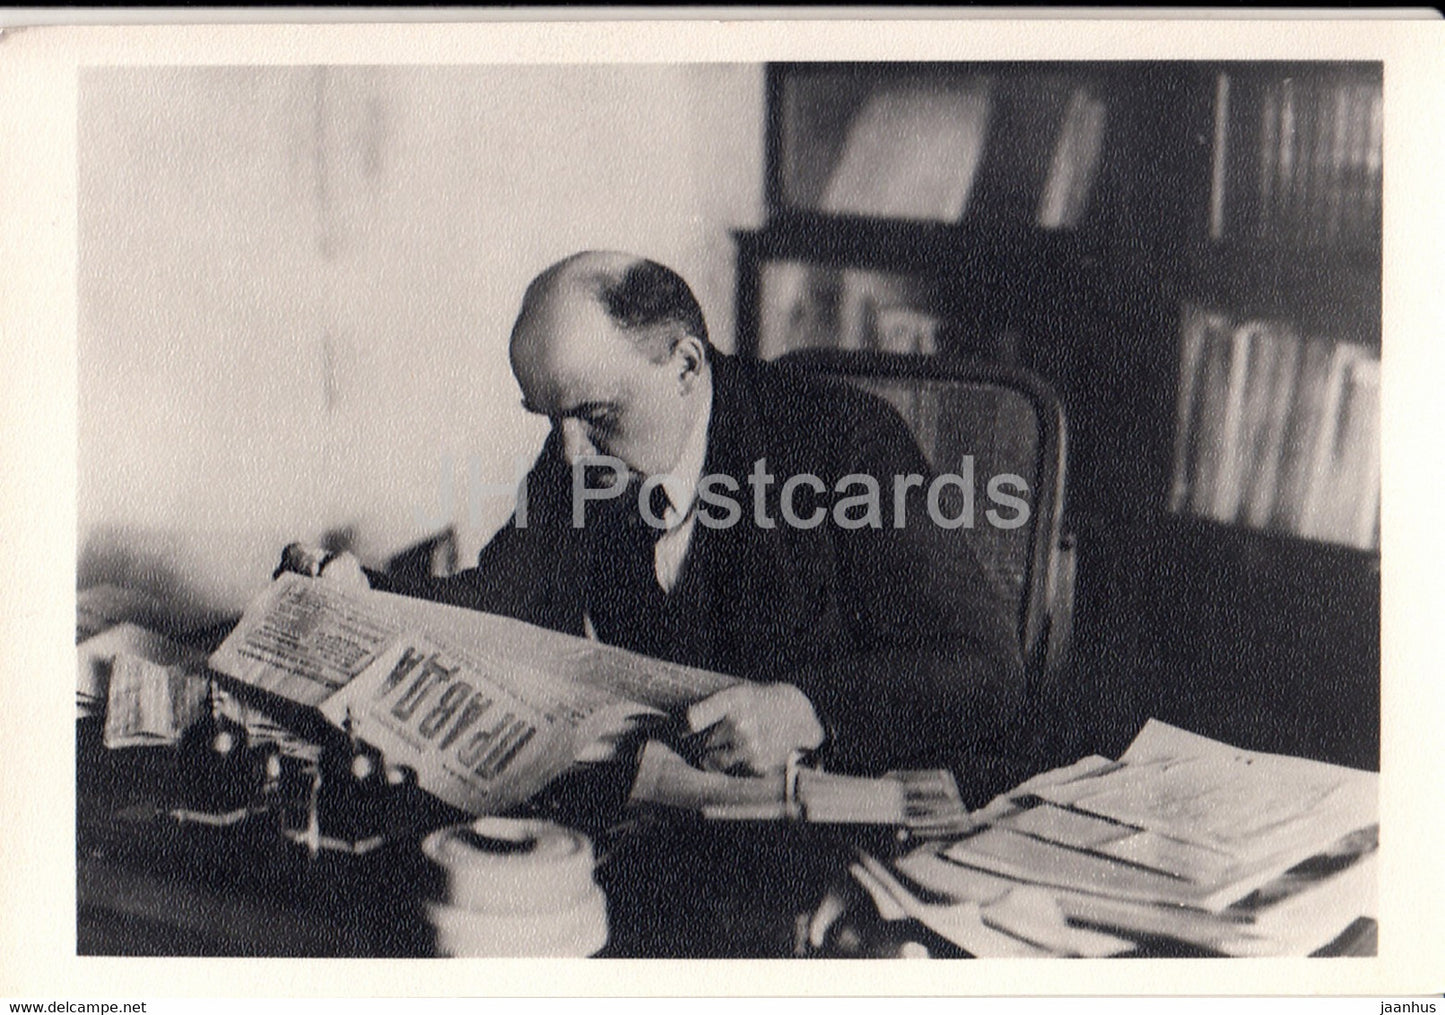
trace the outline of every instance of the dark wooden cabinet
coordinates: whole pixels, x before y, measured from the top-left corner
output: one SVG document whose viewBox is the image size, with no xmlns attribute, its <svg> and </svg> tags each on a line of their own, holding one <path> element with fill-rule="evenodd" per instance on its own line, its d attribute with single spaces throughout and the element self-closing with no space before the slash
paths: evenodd
<svg viewBox="0 0 1445 1015">
<path fill-rule="evenodd" d="M 738 236 L 738 350 L 764 359 L 816 344 L 984 359 L 1029 368 L 1058 391 L 1069 421 L 1067 514 L 1080 542 L 1073 693 L 1054 721 L 1074 724 L 1058 750 L 1118 748 L 1150 714 L 1232 742 L 1367 766 L 1377 764 L 1379 711 L 1379 553 L 1295 534 L 1280 524 L 1251 525 L 1242 506 L 1220 522 L 1179 504 L 1180 388 L 1188 379 L 1180 334 L 1191 311 L 1280 324 L 1317 341 L 1349 343 L 1377 360 L 1380 352 L 1379 63 L 1143 63 L 777 64 L 768 69 L 767 222 Z"/>
</svg>

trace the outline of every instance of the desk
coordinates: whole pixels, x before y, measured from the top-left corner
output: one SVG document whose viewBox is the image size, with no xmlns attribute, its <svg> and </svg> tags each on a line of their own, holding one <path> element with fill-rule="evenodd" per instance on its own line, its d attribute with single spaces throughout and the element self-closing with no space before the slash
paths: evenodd
<svg viewBox="0 0 1445 1015">
<path fill-rule="evenodd" d="M 426 831 L 461 819 L 457 813 L 441 808 L 412 835 L 359 857 L 324 851 L 316 855 L 285 838 L 273 817 L 261 814 L 226 829 L 180 823 L 155 811 L 174 761 L 165 749 L 104 750 L 96 720 L 77 726 L 77 943 L 81 955 L 320 956 L 410 957 L 435 953 L 420 901 L 437 890 L 436 873 L 415 847 Z M 820 829 L 779 825 L 703 826 L 700 821 L 643 812 L 593 834 L 601 861 L 596 876 L 608 899 L 611 936 L 603 955 L 621 957 L 786 957 L 793 953 L 796 917 L 822 896 L 828 882 L 845 867 L 843 846 Z"/>
<path fill-rule="evenodd" d="M 161 749 L 104 750 L 97 722 L 77 726 L 77 948 L 84 955 L 351 957 L 405 957 L 434 955 L 433 939 L 419 900 L 435 889 L 434 873 L 415 846 L 423 832 L 459 817 L 441 810 L 413 836 L 358 857 L 324 852 L 316 856 L 286 839 L 267 814 L 226 829 L 184 824 L 154 813 L 153 805 L 172 759 Z M 958 949 L 911 923 L 884 924 L 845 874 L 855 847 L 886 850 L 888 835 L 775 824 L 706 824 L 695 818 L 641 811 L 594 834 L 601 860 L 596 876 L 608 899 L 611 935 L 603 957 L 787 957 L 797 954 L 877 956 L 896 954 L 905 941 L 922 943 L 936 957 L 963 956 Z M 824 949 L 803 947 L 798 922 L 830 891 L 846 900 L 851 912 Z M 1325 950 L 1330 954 L 1374 954 L 1374 924 L 1363 920 Z M 1192 954 L 1158 943 L 1139 954 Z"/>
</svg>

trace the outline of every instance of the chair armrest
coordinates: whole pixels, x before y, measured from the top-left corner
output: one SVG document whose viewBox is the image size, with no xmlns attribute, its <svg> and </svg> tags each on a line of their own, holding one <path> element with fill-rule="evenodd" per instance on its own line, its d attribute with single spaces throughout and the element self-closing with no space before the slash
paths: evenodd
<svg viewBox="0 0 1445 1015">
<path fill-rule="evenodd" d="M 1049 578 L 1047 627 L 1041 673 L 1048 677 L 1056 673 L 1066 663 L 1072 638 L 1076 565 L 1076 540 L 1072 533 L 1063 533 L 1054 555 L 1053 566 Z"/>
</svg>

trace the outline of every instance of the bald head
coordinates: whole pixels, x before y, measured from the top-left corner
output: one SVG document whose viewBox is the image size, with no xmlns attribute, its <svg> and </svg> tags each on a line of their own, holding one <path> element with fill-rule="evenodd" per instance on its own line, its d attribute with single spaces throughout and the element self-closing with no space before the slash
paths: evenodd
<svg viewBox="0 0 1445 1015">
<path fill-rule="evenodd" d="M 548 416 L 566 431 L 570 447 L 615 455 L 640 474 L 660 473 L 672 468 L 710 389 L 705 325 L 697 302 L 681 277 L 662 265 L 621 252 L 591 251 L 570 256 L 545 270 L 529 285 L 510 342 L 511 363 L 528 409 Z"/>
<path fill-rule="evenodd" d="M 619 251 L 585 251 L 561 260 L 540 273 L 528 287 L 521 312 L 558 294 L 569 292 L 595 301 L 624 336 L 635 343 L 653 360 L 663 360 L 682 336 L 690 336 L 707 346 L 708 336 L 704 318 L 696 299 L 684 279 L 670 268 L 647 259 Z"/>
</svg>

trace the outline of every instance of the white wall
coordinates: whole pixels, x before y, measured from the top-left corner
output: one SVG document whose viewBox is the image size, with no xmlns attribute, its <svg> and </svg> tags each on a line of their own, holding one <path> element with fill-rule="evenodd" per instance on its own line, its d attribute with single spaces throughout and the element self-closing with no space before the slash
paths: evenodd
<svg viewBox="0 0 1445 1015">
<path fill-rule="evenodd" d="M 84 71 L 80 89 L 79 498 L 81 582 L 118 579 L 176 597 L 202 612 L 235 610 L 266 581 L 284 542 L 350 526 L 363 557 L 378 562 L 448 516 L 461 532 L 463 560 L 471 556 L 511 511 L 506 496 L 471 502 L 465 495 L 469 467 L 484 481 L 510 483 L 516 457 L 532 457 L 545 427 L 522 412 L 505 357 L 506 338 L 526 282 L 545 265 L 575 249 L 618 246 L 677 267 L 694 285 L 719 345 L 732 344 L 733 250 L 727 231 L 761 219 L 763 104 L 761 67 L 750 65 L 436 68 L 139 68 Z M 440 513 L 444 475 L 453 478 L 452 508 Z"/>
</svg>

